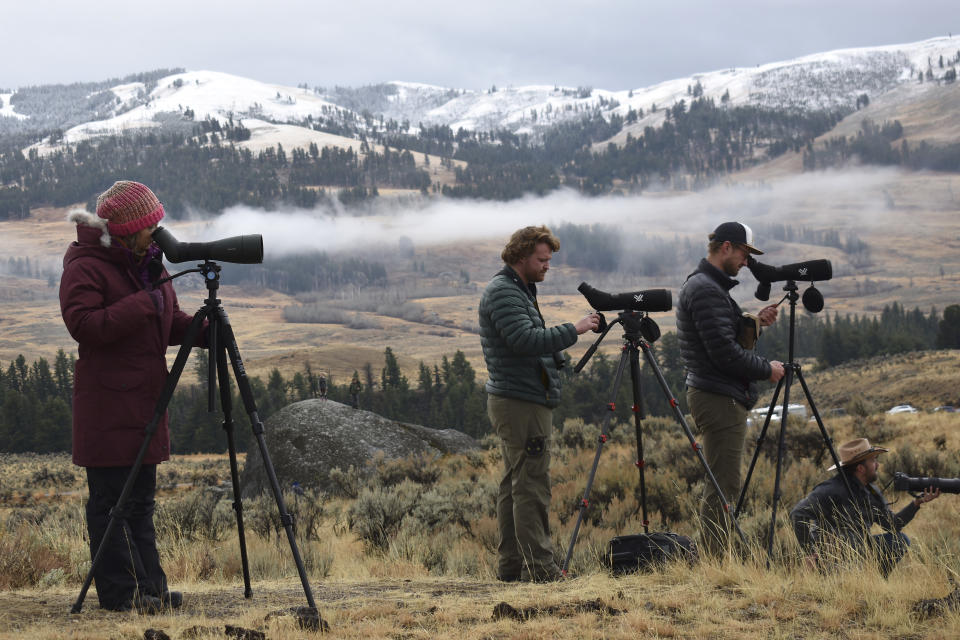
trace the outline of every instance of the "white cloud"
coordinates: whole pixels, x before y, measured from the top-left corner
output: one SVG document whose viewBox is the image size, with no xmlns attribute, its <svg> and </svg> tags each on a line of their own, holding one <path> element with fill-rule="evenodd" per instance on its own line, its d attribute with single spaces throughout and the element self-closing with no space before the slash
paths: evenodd
<svg viewBox="0 0 960 640">
<path fill-rule="evenodd" d="M 757 229 L 761 224 L 779 222 L 797 226 L 854 230 L 880 224 L 896 214 L 885 209 L 883 191 L 899 174 L 892 169 L 866 169 L 837 172 L 815 173 L 783 178 L 772 184 L 720 186 L 686 196 L 673 194 L 591 198 L 564 189 L 542 198 L 530 197 L 508 202 L 437 199 L 420 206 L 399 206 L 388 199 L 375 204 L 371 215 L 356 216 L 326 209 L 271 212 L 236 206 L 205 223 L 178 230 L 181 224 L 172 221 L 167 224 L 180 241 L 205 241 L 236 235 L 259 233 L 263 236 L 266 256 L 315 250 L 357 252 L 396 247 L 400 237 L 408 237 L 418 246 L 490 238 L 504 239 L 515 229 L 528 225 L 571 223 L 612 225 L 626 234 L 688 235 L 706 242 L 706 236 L 720 221 L 741 220 Z"/>
</svg>

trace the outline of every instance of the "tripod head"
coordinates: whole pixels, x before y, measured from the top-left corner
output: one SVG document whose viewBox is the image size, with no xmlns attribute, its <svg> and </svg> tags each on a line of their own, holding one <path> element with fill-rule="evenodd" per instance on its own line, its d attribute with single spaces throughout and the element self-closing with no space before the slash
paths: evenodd
<svg viewBox="0 0 960 640">
<path fill-rule="evenodd" d="M 634 344 L 643 339 L 650 343 L 655 342 L 661 335 L 661 330 L 655 321 L 646 312 L 627 310 L 618 312 L 617 318 L 608 324 L 604 315 L 598 311 L 601 319 L 600 326 L 600 335 L 587 350 L 584 355 L 574 368 L 575 373 L 579 373 L 594 353 L 603 339 L 614 325 L 621 324 L 624 329 L 624 341 Z"/>
<path fill-rule="evenodd" d="M 201 273 L 210 296 L 206 302 L 216 302 L 214 293 L 218 290 L 219 286 L 221 266 L 214 262 L 208 260 L 194 268 L 185 270 L 169 276 L 165 278 L 160 278 L 163 272 L 163 267 L 162 263 L 158 258 L 150 262 L 148 270 L 153 288 L 159 287 L 162 284 L 189 273 Z"/>
</svg>

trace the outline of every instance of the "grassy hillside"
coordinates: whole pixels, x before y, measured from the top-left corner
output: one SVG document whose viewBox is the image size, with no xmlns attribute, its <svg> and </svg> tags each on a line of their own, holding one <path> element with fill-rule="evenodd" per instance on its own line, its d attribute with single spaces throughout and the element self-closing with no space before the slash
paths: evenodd
<svg viewBox="0 0 960 640">
<path fill-rule="evenodd" d="M 833 407 L 846 407 L 852 412 L 872 413 L 886 410 L 897 404 L 911 404 L 919 409 L 930 410 L 937 406 L 950 404 L 960 407 L 960 350 L 917 352 L 853 362 L 820 371 L 804 369 L 804 374 L 817 407 L 823 412 Z M 803 400 L 803 393 L 799 383 L 792 386 L 791 398 Z"/>
</svg>

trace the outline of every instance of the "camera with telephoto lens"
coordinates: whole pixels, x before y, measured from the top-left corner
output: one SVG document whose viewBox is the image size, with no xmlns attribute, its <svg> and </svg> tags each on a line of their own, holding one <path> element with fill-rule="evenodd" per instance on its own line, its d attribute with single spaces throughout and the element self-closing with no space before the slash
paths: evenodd
<svg viewBox="0 0 960 640">
<path fill-rule="evenodd" d="M 949 493 L 956 494 L 960 493 L 960 478 L 920 477 L 912 477 L 897 471 L 894 475 L 893 485 L 895 490 L 903 491 L 922 492 L 928 488 L 938 489 L 943 493 Z"/>
</svg>

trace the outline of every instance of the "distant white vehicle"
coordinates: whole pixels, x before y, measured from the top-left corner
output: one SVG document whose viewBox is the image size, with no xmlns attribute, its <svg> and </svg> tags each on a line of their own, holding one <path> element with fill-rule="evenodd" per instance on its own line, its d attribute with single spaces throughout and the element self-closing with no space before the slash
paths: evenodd
<svg viewBox="0 0 960 640">
<path fill-rule="evenodd" d="M 762 424 L 769 410 L 769 407 L 752 409 L 748 418 L 748 423 L 753 424 L 753 423 Z M 803 419 L 807 418 L 807 409 L 805 405 L 797 404 L 788 404 L 788 415 L 797 416 Z M 771 422 L 780 422 L 783 411 L 783 405 L 775 405 L 773 414 L 771 417 Z"/>
<path fill-rule="evenodd" d="M 910 404 L 904 404 L 902 405 L 898 405 L 893 407 L 886 412 L 887 414 L 912 413 L 918 413 L 918 410 Z"/>
</svg>

